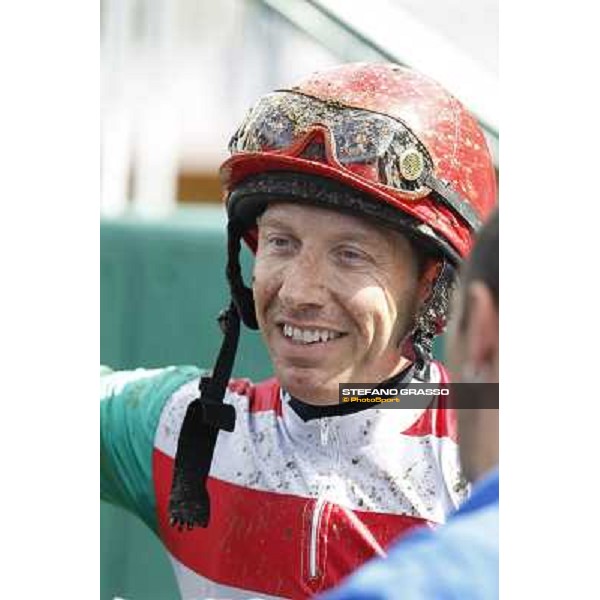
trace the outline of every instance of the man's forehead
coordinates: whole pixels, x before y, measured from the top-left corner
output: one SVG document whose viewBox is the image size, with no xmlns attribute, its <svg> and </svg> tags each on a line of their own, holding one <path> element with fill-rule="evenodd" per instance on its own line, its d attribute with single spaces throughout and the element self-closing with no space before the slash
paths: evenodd
<svg viewBox="0 0 600 600">
<path fill-rule="evenodd" d="M 279 218 L 293 218 L 299 215 L 304 215 L 308 217 L 312 216 L 335 215 L 341 215 L 340 211 L 326 207 L 307 204 L 301 204 L 297 202 L 288 202 L 283 200 L 269 203 L 262 215 L 260 220 L 265 220 L 266 217 Z"/>
</svg>

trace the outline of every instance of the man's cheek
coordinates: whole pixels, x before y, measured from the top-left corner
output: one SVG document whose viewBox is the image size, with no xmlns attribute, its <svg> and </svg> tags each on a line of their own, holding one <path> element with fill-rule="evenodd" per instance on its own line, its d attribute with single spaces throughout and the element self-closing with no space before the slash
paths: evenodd
<svg viewBox="0 0 600 600">
<path fill-rule="evenodd" d="M 255 297 L 260 296 L 264 296 L 267 291 L 268 293 L 269 283 L 268 270 L 265 266 L 263 261 L 257 261 L 254 267 L 252 277 L 252 286 Z"/>
<path fill-rule="evenodd" d="M 254 300 L 255 308 L 256 315 L 260 326 L 262 327 L 262 318 L 265 306 L 265 301 L 266 297 L 265 288 L 260 277 L 255 272 L 252 283 L 252 288 Z"/>
</svg>

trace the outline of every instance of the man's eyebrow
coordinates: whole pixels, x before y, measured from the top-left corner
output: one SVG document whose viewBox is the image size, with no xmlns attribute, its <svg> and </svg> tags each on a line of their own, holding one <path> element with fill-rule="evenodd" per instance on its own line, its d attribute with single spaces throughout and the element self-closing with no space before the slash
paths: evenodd
<svg viewBox="0 0 600 600">
<path fill-rule="evenodd" d="M 373 241 L 375 235 L 369 232 L 357 230 L 345 230 L 336 232 L 335 238 L 341 241 L 345 241 L 366 242 Z"/>
<path fill-rule="evenodd" d="M 391 243 L 391 238 L 382 231 L 368 229 L 364 229 L 360 228 L 348 228 L 337 231 L 333 237 L 336 241 L 343 242 L 354 242 L 362 244 L 374 244 L 378 245 Z"/>
<path fill-rule="evenodd" d="M 291 229 L 292 225 L 291 224 L 281 220 L 279 218 L 268 215 L 262 215 L 256 219 L 259 226 L 263 226 L 274 227 L 282 229 Z"/>
<path fill-rule="evenodd" d="M 349 242 L 366 243 L 379 242 L 384 238 L 387 242 L 387 237 L 380 232 L 357 228 L 346 228 L 334 231 L 333 239 L 338 242 Z M 294 224 L 284 220 L 274 216 L 268 215 L 257 218 L 257 224 L 261 227 L 275 228 L 289 231 L 294 229 Z"/>
</svg>

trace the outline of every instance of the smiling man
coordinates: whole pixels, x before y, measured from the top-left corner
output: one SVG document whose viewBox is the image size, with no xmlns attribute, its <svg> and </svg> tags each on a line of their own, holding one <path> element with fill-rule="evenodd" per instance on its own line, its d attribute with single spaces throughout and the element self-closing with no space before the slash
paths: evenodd
<svg viewBox="0 0 600 600">
<path fill-rule="evenodd" d="M 327 405 L 338 399 L 338 382 L 380 382 L 403 370 L 408 363 L 399 346 L 400 340 L 409 330 L 418 303 L 419 271 L 415 252 L 406 238 L 397 232 L 379 227 L 359 218 L 325 209 L 274 202 L 259 219 L 259 237 L 255 271 L 254 294 L 258 324 L 267 344 L 280 383 L 291 395 L 316 405 Z"/>
<path fill-rule="evenodd" d="M 315 74 L 295 86 L 263 97 L 247 116 L 230 143 L 231 156 L 221 169 L 228 214 L 227 276 L 233 301 L 221 320 L 225 338 L 213 372 L 204 374 L 192 367 L 110 374 L 104 378 L 102 451 L 103 497 L 135 512 L 161 537 L 172 558 L 183 597 L 307 597 L 329 588 L 373 555 L 383 556 L 389 543 L 418 525 L 441 523 L 464 496 L 464 483 L 459 472 L 454 413 L 438 404 L 424 410 L 392 409 L 370 404 L 339 404 L 339 383 L 390 384 L 399 389 L 414 381 L 444 382 L 448 374 L 431 356 L 433 338 L 443 330 L 456 266 L 469 250 L 475 232 L 496 201 L 494 169 L 481 130 L 462 105 L 436 83 L 412 71 L 393 65 L 353 64 Z M 260 331 L 271 356 L 275 377 L 259 384 L 230 378 L 241 323 Z M 242 239 L 256 255 L 252 287 L 244 283 L 238 258 Z"/>
</svg>

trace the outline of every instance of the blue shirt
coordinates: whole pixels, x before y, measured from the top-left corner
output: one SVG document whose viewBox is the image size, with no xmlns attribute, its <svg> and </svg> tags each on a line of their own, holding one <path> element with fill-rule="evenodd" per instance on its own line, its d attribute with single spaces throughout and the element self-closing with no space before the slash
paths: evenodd
<svg viewBox="0 0 600 600">
<path fill-rule="evenodd" d="M 320 600 L 380 600 L 387 599 L 414 600 L 418 599 L 449 600 L 493 599 L 498 598 L 499 575 L 498 569 L 499 551 L 498 531 L 499 519 L 499 473 L 496 469 L 474 486 L 471 496 L 449 519 L 447 524 L 436 530 L 421 529 L 409 535 L 393 546 L 386 559 L 375 559 L 360 569 L 338 588 L 322 596 Z"/>
</svg>

